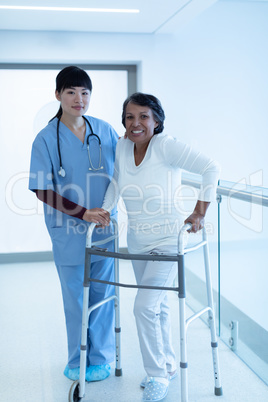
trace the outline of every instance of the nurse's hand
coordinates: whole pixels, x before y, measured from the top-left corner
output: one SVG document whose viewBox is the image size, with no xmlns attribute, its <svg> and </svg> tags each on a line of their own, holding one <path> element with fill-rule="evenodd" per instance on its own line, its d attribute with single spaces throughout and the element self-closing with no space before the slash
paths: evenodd
<svg viewBox="0 0 268 402">
<path fill-rule="evenodd" d="M 94 209 L 86 210 L 86 211 L 83 216 L 83 220 L 94 223 L 98 224 L 98 226 L 105 227 L 103 226 L 108 226 L 110 222 L 110 214 L 109 212 L 104 210 L 101 208 L 92 208 Z"/>
</svg>

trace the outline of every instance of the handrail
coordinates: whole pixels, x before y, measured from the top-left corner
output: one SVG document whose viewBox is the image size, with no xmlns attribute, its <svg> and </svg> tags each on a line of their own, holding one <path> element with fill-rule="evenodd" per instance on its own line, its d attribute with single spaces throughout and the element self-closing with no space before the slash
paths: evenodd
<svg viewBox="0 0 268 402">
<path fill-rule="evenodd" d="M 255 204 L 261 205 L 265 207 L 268 207 L 268 196 L 257 194 L 255 194 L 249 191 L 234 189 L 234 188 L 218 185 L 217 189 L 216 191 L 217 195 L 223 196 L 230 197 Z M 200 181 L 187 178 L 182 178 L 182 184 L 192 186 L 190 187 L 200 188 L 201 184 L 201 182 Z"/>
<path fill-rule="evenodd" d="M 268 196 L 257 194 L 255 194 L 251 192 L 242 190 L 238 190 L 226 187 L 221 186 L 217 186 L 217 194 L 224 196 L 230 197 L 241 200 L 243 201 L 268 207 Z"/>
</svg>

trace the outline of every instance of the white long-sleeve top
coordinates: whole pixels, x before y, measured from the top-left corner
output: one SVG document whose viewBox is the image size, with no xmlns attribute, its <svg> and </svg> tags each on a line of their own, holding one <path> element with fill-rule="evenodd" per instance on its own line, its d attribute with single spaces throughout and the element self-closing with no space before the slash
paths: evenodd
<svg viewBox="0 0 268 402">
<path fill-rule="evenodd" d="M 144 158 L 140 164 L 136 167 L 134 156 L 134 143 L 128 139 L 121 138 L 117 145 L 113 179 L 108 188 L 104 200 L 103 209 L 110 211 L 118 201 L 119 196 L 122 196 L 128 215 L 128 226 L 127 239 L 129 252 L 141 254 L 149 251 L 156 247 L 167 245 L 173 246 L 177 244 L 177 238 L 179 230 L 185 218 L 182 214 L 180 198 L 181 194 L 181 169 L 202 175 L 202 183 L 198 198 L 199 200 L 210 202 L 216 199 L 216 190 L 220 169 L 218 163 L 212 160 L 203 154 L 195 150 L 190 146 L 162 133 L 153 136 L 148 147 Z"/>
</svg>

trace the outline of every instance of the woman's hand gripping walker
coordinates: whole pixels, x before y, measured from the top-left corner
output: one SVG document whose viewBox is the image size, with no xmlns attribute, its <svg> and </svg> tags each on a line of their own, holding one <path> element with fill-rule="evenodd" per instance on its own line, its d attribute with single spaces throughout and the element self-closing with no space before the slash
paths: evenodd
<svg viewBox="0 0 268 402">
<path fill-rule="evenodd" d="M 90 313 L 101 305 L 114 299 L 115 301 L 116 364 L 115 375 L 122 376 L 121 362 L 120 327 L 119 304 L 119 287 L 137 288 L 160 289 L 177 291 L 179 296 L 180 328 L 180 360 L 181 382 L 181 402 L 188 402 L 188 385 L 187 370 L 188 364 L 187 359 L 186 334 L 189 324 L 206 312 L 208 312 L 211 341 L 215 386 L 214 393 L 218 396 L 222 395 L 222 390 L 220 378 L 218 358 L 218 351 L 213 304 L 212 287 L 210 271 L 207 236 L 204 228 L 201 242 L 189 248 L 184 248 L 184 237 L 187 232 L 192 232 L 192 223 L 186 223 L 182 228 L 178 236 L 178 254 L 174 255 L 130 254 L 118 252 L 118 226 L 116 221 L 111 218 L 112 223 L 114 227 L 114 235 L 103 241 L 92 244 L 91 240 L 93 231 L 96 225 L 95 223 L 91 224 L 88 230 L 87 237 L 85 264 L 83 311 L 80 364 L 80 379 L 72 384 L 69 394 L 69 402 L 73 402 L 80 401 L 85 395 L 85 387 L 87 335 L 88 321 Z M 124 284 L 119 283 L 118 259 L 134 260 L 175 261 L 178 263 L 178 272 L 179 286 L 162 288 L 150 286 L 143 286 Z M 185 275 L 184 258 L 185 254 L 195 251 L 203 246 L 207 294 L 207 306 L 198 312 L 186 319 L 185 312 L 185 302 L 186 296 Z M 115 285 L 115 295 L 100 302 L 89 308 L 88 307 L 88 301 L 90 281 L 108 283 L 104 281 L 90 279 L 90 258 L 91 254 L 115 258 L 115 281 L 109 283 Z M 115 252 L 110 252 L 105 249 L 100 248 L 99 246 L 113 239 L 115 243 Z"/>
</svg>

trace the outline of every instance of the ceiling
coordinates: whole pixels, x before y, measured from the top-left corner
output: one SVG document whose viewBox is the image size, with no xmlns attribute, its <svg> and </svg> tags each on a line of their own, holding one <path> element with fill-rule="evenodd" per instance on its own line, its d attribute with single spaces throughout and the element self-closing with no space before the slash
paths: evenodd
<svg viewBox="0 0 268 402">
<path fill-rule="evenodd" d="M 100 8 L 127 9 L 139 9 L 140 13 L 100 13 L 57 11 L 0 10 L 0 30 L 22 30 L 55 31 L 69 31 L 115 33 L 139 33 L 144 34 L 167 33 L 174 33 L 201 12 L 216 2 L 218 0 L 117 0 L 20 0 L 0 0 L 0 5 L 19 6 L 72 7 L 83 8 L 81 7 Z"/>
</svg>

